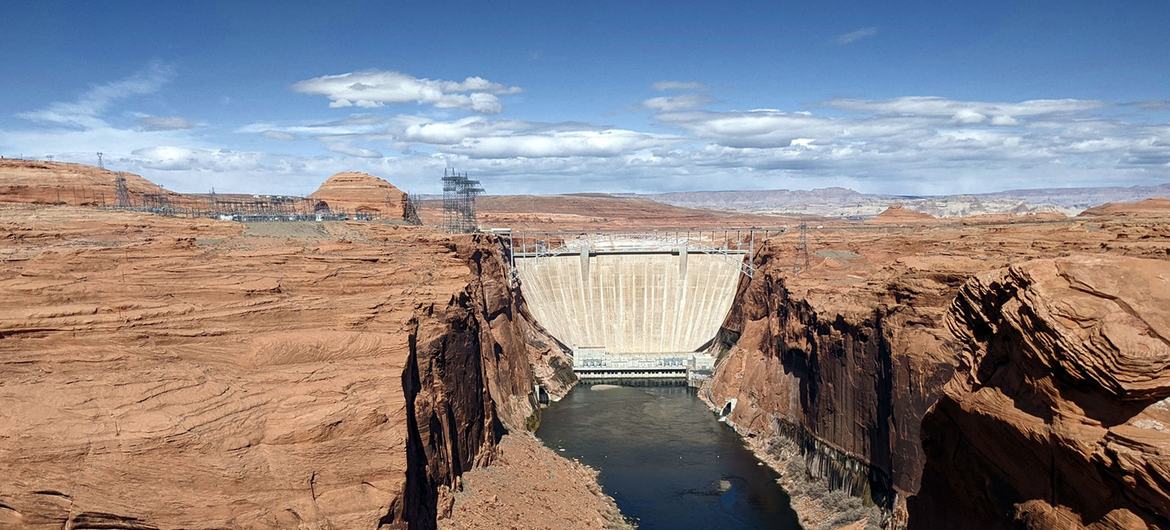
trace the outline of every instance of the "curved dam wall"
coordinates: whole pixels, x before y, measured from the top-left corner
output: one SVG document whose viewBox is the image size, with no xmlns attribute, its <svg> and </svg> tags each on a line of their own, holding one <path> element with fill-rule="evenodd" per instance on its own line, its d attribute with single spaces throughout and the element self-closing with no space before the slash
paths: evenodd
<svg viewBox="0 0 1170 530">
<path fill-rule="evenodd" d="M 742 254 L 661 253 L 609 253 L 515 258 L 515 266 L 521 280 L 521 289 L 534 317 L 556 338 L 570 347 L 604 347 L 608 352 L 618 354 L 691 352 L 696 350 L 715 337 L 732 304 L 740 273 Z"/>
</svg>

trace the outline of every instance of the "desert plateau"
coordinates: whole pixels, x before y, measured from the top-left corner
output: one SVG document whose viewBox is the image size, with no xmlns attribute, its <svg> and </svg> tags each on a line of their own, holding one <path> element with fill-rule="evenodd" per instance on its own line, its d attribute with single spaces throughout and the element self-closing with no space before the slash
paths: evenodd
<svg viewBox="0 0 1170 530">
<path fill-rule="evenodd" d="M 1170 30 L 1170 4 L 1163 1 L 910 2 L 478 2 L 41 0 L 0 7 L 0 149 L 0 530 L 1170 530 Z"/>
</svg>

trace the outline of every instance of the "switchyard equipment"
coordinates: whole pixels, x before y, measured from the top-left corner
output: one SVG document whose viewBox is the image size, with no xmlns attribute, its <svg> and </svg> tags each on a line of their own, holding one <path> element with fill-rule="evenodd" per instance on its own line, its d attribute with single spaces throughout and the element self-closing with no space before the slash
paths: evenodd
<svg viewBox="0 0 1170 530">
<path fill-rule="evenodd" d="M 477 231 L 477 223 L 475 209 L 475 198 L 484 192 L 478 180 L 469 179 L 466 172 L 460 173 L 451 169 L 445 169 L 443 179 L 443 226 L 452 233 L 469 233 Z"/>
</svg>

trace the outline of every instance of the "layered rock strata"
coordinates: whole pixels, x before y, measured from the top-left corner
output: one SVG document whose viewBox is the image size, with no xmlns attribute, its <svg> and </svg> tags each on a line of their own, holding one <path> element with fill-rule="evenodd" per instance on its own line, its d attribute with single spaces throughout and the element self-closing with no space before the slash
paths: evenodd
<svg viewBox="0 0 1170 530">
<path fill-rule="evenodd" d="M 309 198 L 325 202 L 330 209 L 375 215 L 387 219 L 403 220 L 408 218 L 408 195 L 385 180 L 367 173 L 350 171 L 336 174 L 328 178 Z"/>
<path fill-rule="evenodd" d="M 755 276 L 741 279 L 735 303 L 716 342 L 721 361 L 702 395 L 718 408 L 734 403 L 727 420 L 749 440 L 784 472 L 789 466 L 778 455 L 799 459 L 804 474 L 830 487 L 865 497 L 885 510 L 885 523 L 894 526 L 906 524 L 905 498 L 920 491 L 925 456 L 922 446 L 922 417 L 939 398 L 960 363 L 959 341 L 947 325 L 949 308 L 966 280 L 977 273 L 1036 257 L 1084 253 L 1142 256 L 1164 260 L 1170 256 L 1170 235 L 1164 221 L 1109 218 L 1052 222 L 941 223 L 911 228 L 827 228 L 809 233 L 810 267 L 806 267 L 796 249 L 796 233 L 769 239 L 754 258 Z"/>
<path fill-rule="evenodd" d="M 25 203 L 85 206 L 114 205 L 117 200 L 116 178 L 120 173 L 125 181 L 127 194 L 137 202 L 147 195 L 164 198 L 173 203 L 182 202 L 180 194 L 168 191 L 136 174 L 126 172 L 122 173 L 82 164 L 11 159 L 0 159 L 0 203 Z"/>
<path fill-rule="evenodd" d="M 979 275 L 963 285 L 946 322 L 957 340 L 959 366 L 956 375 L 922 424 L 926 457 L 921 489 L 908 503 L 910 528 L 1086 528 L 1115 529 L 1170 528 L 1170 364 L 1170 264 L 1164 261 L 1109 257 L 1076 257 L 1028 262 Z"/>
<path fill-rule="evenodd" d="M 457 487 L 462 473 L 492 461 L 502 434 L 535 423 L 534 375 L 529 361 L 558 357 L 554 343 L 532 324 L 515 294 L 494 238 L 466 236 L 452 238 L 428 231 L 372 223 L 276 224 L 265 227 L 82 209 L 6 207 L 0 216 L 0 411 L 0 528 L 433 528 L 439 489 Z M 571 384 L 571 374 L 545 366 L 543 374 Z"/>
</svg>

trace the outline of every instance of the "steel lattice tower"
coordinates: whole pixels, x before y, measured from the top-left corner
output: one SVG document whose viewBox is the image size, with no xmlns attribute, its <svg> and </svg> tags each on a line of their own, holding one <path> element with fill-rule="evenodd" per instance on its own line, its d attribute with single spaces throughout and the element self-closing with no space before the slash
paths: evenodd
<svg viewBox="0 0 1170 530">
<path fill-rule="evenodd" d="M 795 272 L 798 273 L 809 268 L 810 264 L 810 259 L 808 251 L 807 226 L 807 222 L 802 222 L 799 226 L 799 237 L 796 249 L 796 253 L 794 267 Z"/>
<path fill-rule="evenodd" d="M 443 194 L 444 227 L 449 231 L 455 233 L 468 233 L 476 231 L 477 227 L 475 208 L 475 198 L 484 192 L 478 180 L 469 179 L 466 172 L 460 173 L 453 170 L 445 169 L 443 179 Z"/>
<path fill-rule="evenodd" d="M 121 208 L 130 208 L 130 203 L 129 195 L 125 177 L 122 172 L 118 172 L 115 177 L 115 193 L 116 207 Z"/>
</svg>

